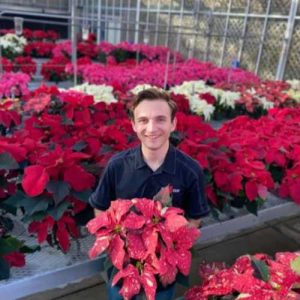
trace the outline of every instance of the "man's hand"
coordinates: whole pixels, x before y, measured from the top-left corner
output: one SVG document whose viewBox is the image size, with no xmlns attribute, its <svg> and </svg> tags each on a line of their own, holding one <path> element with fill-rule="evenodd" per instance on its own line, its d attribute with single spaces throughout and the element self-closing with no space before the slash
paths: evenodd
<svg viewBox="0 0 300 300">
<path fill-rule="evenodd" d="M 188 219 L 189 223 L 190 226 L 193 227 L 197 228 L 201 228 L 203 224 L 202 225 L 202 220 L 200 219 Z"/>
<path fill-rule="evenodd" d="M 103 213 L 103 211 L 96 209 L 94 209 L 94 213 L 95 217 L 96 217 L 102 213 Z"/>
</svg>

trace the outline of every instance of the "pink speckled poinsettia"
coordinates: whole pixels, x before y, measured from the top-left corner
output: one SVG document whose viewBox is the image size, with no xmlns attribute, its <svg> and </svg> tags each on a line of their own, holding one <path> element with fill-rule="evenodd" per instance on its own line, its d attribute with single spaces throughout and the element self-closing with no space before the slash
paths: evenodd
<svg viewBox="0 0 300 300">
<path fill-rule="evenodd" d="M 120 199 L 113 201 L 109 209 L 96 217 L 87 224 L 88 229 L 91 234 L 95 234 L 96 238 L 95 242 L 89 253 L 89 257 L 93 258 L 101 254 L 106 251 L 114 266 L 118 271 L 112 281 L 113 286 L 122 280 L 122 286 L 120 293 L 125 299 L 129 299 L 138 294 L 143 290 L 148 300 L 155 299 L 155 296 L 158 279 L 164 287 L 174 282 L 178 273 L 185 275 L 189 274 L 191 263 L 191 254 L 190 250 L 200 234 L 199 230 L 188 226 L 188 222 L 183 215 L 183 210 L 172 207 L 163 207 L 159 201 L 135 198 L 131 200 Z"/>
</svg>

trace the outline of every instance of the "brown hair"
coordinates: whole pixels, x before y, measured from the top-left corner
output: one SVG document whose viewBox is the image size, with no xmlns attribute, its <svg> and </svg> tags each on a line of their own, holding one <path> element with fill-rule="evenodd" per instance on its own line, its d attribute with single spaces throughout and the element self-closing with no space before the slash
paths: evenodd
<svg viewBox="0 0 300 300">
<path fill-rule="evenodd" d="M 135 109 L 142 101 L 147 100 L 156 100 L 160 99 L 165 101 L 167 103 L 171 110 L 171 121 L 173 121 L 175 117 L 177 110 L 177 106 L 175 102 L 171 99 L 168 93 L 163 90 L 158 89 L 154 88 L 148 88 L 138 93 L 133 102 L 129 112 L 129 115 L 132 120 L 134 119 L 134 111 Z"/>
</svg>

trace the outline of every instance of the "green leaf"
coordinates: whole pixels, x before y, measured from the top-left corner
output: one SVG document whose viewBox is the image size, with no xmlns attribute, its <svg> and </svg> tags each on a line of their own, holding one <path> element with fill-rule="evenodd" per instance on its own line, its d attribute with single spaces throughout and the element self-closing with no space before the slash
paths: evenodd
<svg viewBox="0 0 300 300">
<path fill-rule="evenodd" d="M 69 208 L 70 204 L 69 202 L 61 202 L 58 206 L 51 208 L 53 209 L 48 210 L 48 214 L 52 216 L 56 221 L 60 219 L 66 210 Z"/>
<path fill-rule="evenodd" d="M 6 178 L 3 176 L 1 176 L 0 179 L 0 188 L 6 188 L 7 186 L 7 178 Z"/>
<path fill-rule="evenodd" d="M 296 259 L 291 262 L 291 267 L 293 271 L 299 275 L 300 275 L 300 257 L 299 255 Z"/>
<path fill-rule="evenodd" d="M 1 257 L 0 258 L 0 280 L 1 280 L 9 278 L 10 274 L 10 267 L 7 261 L 5 260 Z"/>
<path fill-rule="evenodd" d="M 27 223 L 33 221 L 39 221 L 43 219 L 47 216 L 47 213 L 44 211 L 40 211 L 38 212 L 37 212 L 31 215 L 26 215 L 22 218 L 22 222 Z"/>
<path fill-rule="evenodd" d="M 15 195 L 10 196 L 8 199 L 3 202 L 6 206 L 7 205 L 14 207 L 18 207 L 17 208 L 21 206 L 22 201 L 28 197 L 23 193 L 24 192 L 18 190 Z"/>
<path fill-rule="evenodd" d="M 265 262 L 252 258 L 251 262 L 252 266 L 254 269 L 255 270 L 254 275 L 256 278 L 261 279 L 266 282 L 269 280 L 269 271 L 267 266 Z"/>
<path fill-rule="evenodd" d="M 22 242 L 13 237 L 9 236 L 8 237 L 2 238 L 0 240 L 0 255 L 4 255 L 17 250 L 23 245 Z"/>
<path fill-rule="evenodd" d="M 49 193 L 53 194 L 54 202 L 55 200 L 55 205 L 57 205 L 61 202 L 62 202 L 65 197 L 70 194 L 70 185 L 67 183 L 63 181 L 50 181 L 47 185 L 46 187 Z"/>
<path fill-rule="evenodd" d="M 79 141 L 77 142 L 73 145 L 72 150 L 75 151 L 79 152 L 86 148 L 87 144 L 85 141 Z"/>
<path fill-rule="evenodd" d="M 81 192 L 72 192 L 73 196 L 77 199 L 82 201 L 88 203 L 88 200 L 92 192 L 92 190 L 90 189 L 86 189 L 88 190 L 85 190 Z"/>
<path fill-rule="evenodd" d="M 0 154 L 0 169 L 9 170 L 19 169 L 19 165 L 16 161 L 12 156 L 11 154 L 7 152 L 4 152 Z"/>
<path fill-rule="evenodd" d="M 13 214 L 11 215 L 16 215 L 17 210 L 16 207 L 14 207 L 10 205 L 8 205 L 3 202 L 1 202 L 0 205 L 0 209 L 1 209 L 6 212 Z"/>
<path fill-rule="evenodd" d="M 91 173 L 96 176 L 98 176 L 101 172 L 101 168 L 98 164 L 94 163 L 86 162 L 82 162 L 80 165 L 89 173 Z"/>
<path fill-rule="evenodd" d="M 258 203 L 255 201 L 251 201 L 253 202 L 246 202 L 245 207 L 246 205 L 247 210 L 251 213 L 257 216 L 258 207 Z"/>
<path fill-rule="evenodd" d="M 0 215 L 0 228 L 1 226 L 3 230 L 4 228 L 4 232 L 12 231 L 14 227 L 14 223 L 9 217 L 2 215 Z"/>
<path fill-rule="evenodd" d="M 26 214 L 31 216 L 32 215 L 37 212 L 42 211 L 46 211 L 49 205 L 50 201 L 49 199 L 38 197 L 34 198 L 27 198 L 23 199 L 21 206 L 24 207 L 25 211 Z"/>
<path fill-rule="evenodd" d="M 20 252 L 25 253 L 33 253 L 37 251 L 40 251 L 41 249 L 42 248 L 38 245 L 32 246 L 30 247 L 25 245 L 23 246 L 19 249 Z"/>
<path fill-rule="evenodd" d="M 189 276 L 190 275 L 186 276 L 179 272 L 176 277 L 176 282 L 186 287 L 189 287 Z"/>
</svg>

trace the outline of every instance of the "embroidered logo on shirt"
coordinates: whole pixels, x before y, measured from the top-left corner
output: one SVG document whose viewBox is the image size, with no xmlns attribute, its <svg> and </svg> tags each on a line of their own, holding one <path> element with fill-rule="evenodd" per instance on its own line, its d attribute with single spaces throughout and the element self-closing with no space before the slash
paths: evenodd
<svg viewBox="0 0 300 300">
<path fill-rule="evenodd" d="M 180 189 L 173 188 L 173 193 L 179 193 L 180 191 Z"/>
</svg>

